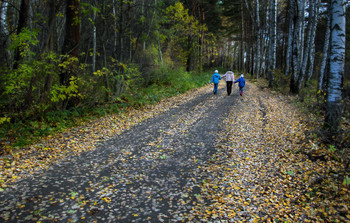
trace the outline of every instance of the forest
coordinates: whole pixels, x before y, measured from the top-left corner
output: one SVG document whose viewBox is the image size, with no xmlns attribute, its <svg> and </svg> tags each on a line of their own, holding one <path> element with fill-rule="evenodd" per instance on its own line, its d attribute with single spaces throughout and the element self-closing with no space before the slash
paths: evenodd
<svg viewBox="0 0 350 223">
<path fill-rule="evenodd" d="M 207 84 L 214 69 L 224 70 L 232 69 L 237 73 L 243 73 L 252 80 L 267 79 L 269 87 L 286 94 L 297 95 L 300 101 L 312 100 L 314 104 L 310 105 L 323 116 L 325 129 L 333 136 L 340 130 L 342 120 L 349 120 L 350 68 L 348 36 L 349 23 L 345 22 L 349 16 L 347 1 L 311 0 L 219 0 L 184 1 L 164 0 L 41 0 L 1 0 L 0 23 L 1 34 L 0 39 L 0 129 L 2 153 L 14 147 L 27 145 L 39 137 L 76 125 L 92 116 L 102 116 L 131 106 L 135 108 L 154 103 L 165 97 L 185 92 L 190 89 Z"/>
</svg>

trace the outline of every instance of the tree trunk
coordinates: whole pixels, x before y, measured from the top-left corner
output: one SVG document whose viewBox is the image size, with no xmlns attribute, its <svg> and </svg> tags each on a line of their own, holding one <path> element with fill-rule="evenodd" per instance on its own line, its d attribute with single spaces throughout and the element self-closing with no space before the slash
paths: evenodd
<svg viewBox="0 0 350 223">
<path fill-rule="evenodd" d="M 120 7 L 119 24 L 119 35 L 118 39 L 119 49 L 118 51 L 119 57 L 118 57 L 120 62 L 124 61 L 123 60 L 123 36 L 124 28 L 123 24 L 124 22 L 123 9 L 123 5 L 124 1 L 123 0 L 119 0 L 120 2 Z"/>
<path fill-rule="evenodd" d="M 56 7 L 55 0 L 51 0 L 48 2 L 49 10 L 50 8 L 49 15 L 49 33 L 45 44 L 44 51 L 51 53 L 55 52 L 54 46 L 56 26 Z M 49 69 L 47 72 L 47 77 L 46 75 L 45 82 L 43 92 L 40 99 L 40 103 L 46 103 L 48 99 L 48 96 L 52 85 L 53 79 L 53 75 L 52 73 Z"/>
<path fill-rule="evenodd" d="M 330 71 L 328 80 L 327 99 L 326 108 L 325 127 L 334 135 L 340 128 L 342 112 L 342 94 L 341 90 L 343 73 L 344 73 L 345 56 L 345 36 L 346 32 L 345 13 L 345 5 L 343 0 L 331 0 L 332 18 L 331 29 L 332 31 L 331 36 Z"/>
<path fill-rule="evenodd" d="M 93 47 L 92 64 L 92 72 L 93 74 L 96 70 L 96 48 L 97 44 L 96 41 L 97 43 L 96 31 L 97 33 L 96 28 L 96 10 L 94 10 L 93 13 L 93 19 L 92 17 L 93 25 Z M 97 4 L 94 1 L 95 5 Z"/>
<path fill-rule="evenodd" d="M 311 55 L 310 54 L 312 42 L 313 20 L 315 16 L 314 12 L 315 0 L 310 0 L 309 3 L 309 20 L 307 26 L 307 32 L 306 39 L 304 47 L 304 52 L 302 60 L 301 68 L 298 77 L 298 87 L 299 91 L 301 89 L 304 82 L 305 77 L 306 73 L 306 69 Z"/>
<path fill-rule="evenodd" d="M 1 1 L 0 8 L 0 52 L 5 52 L 2 54 L 0 54 L 0 66 L 4 65 L 3 64 L 9 56 L 9 54 L 7 50 L 6 51 L 7 45 L 8 34 L 9 35 L 6 19 L 7 19 L 7 14 L 8 4 L 7 0 L 4 1 Z"/>
<path fill-rule="evenodd" d="M 113 32 L 114 34 L 113 49 L 114 51 L 112 52 L 116 53 L 117 49 L 117 20 L 116 9 L 116 5 L 115 0 L 113 0 L 113 16 L 114 26 L 113 28 L 114 32 Z"/>
<path fill-rule="evenodd" d="M 276 39 L 277 32 L 277 0 L 271 0 L 270 5 L 271 3 L 270 18 L 270 37 L 269 52 L 268 65 L 268 69 L 267 74 L 269 82 L 269 86 L 272 87 L 274 83 L 274 75 L 273 73 L 276 67 L 276 58 L 277 38 Z"/>
<path fill-rule="evenodd" d="M 257 43 L 256 58 L 256 69 L 255 71 L 256 79 L 258 79 L 260 75 L 261 71 L 261 43 L 262 43 L 261 39 L 262 37 L 261 33 L 260 12 L 260 4 L 259 0 L 256 0 L 256 12 L 257 34 L 257 40 L 256 45 Z"/>
<path fill-rule="evenodd" d="M 63 46 L 62 50 L 62 54 L 71 56 L 72 57 L 78 57 L 79 53 L 80 30 L 80 17 L 79 13 L 80 9 L 80 0 L 67 0 L 66 11 L 66 22 L 65 26 L 66 28 L 65 33 L 65 37 Z M 61 73 L 60 76 L 60 83 L 63 85 L 67 85 L 71 74 L 65 73 Z"/>
<path fill-rule="evenodd" d="M 55 51 L 54 47 L 56 26 L 56 0 L 50 0 L 49 2 L 48 0 L 49 14 L 49 19 L 48 23 L 49 27 L 49 31 L 48 36 L 45 42 L 44 51 L 54 52 Z"/>
<path fill-rule="evenodd" d="M 318 85 L 318 89 L 320 90 L 324 90 L 324 76 L 328 59 L 329 53 L 328 55 L 329 49 L 330 32 L 331 20 L 331 11 L 329 6 L 329 9 L 326 28 L 325 33 L 323 50 L 322 57 L 322 61 L 320 67 L 320 72 Z"/>
<path fill-rule="evenodd" d="M 306 78 L 306 83 L 310 80 L 313 74 L 314 70 L 315 51 L 315 44 L 316 30 L 318 22 L 319 14 L 319 8 L 320 0 L 313 0 L 315 1 L 313 11 L 314 9 L 314 17 L 312 20 L 312 28 L 311 43 L 309 57 L 309 65 L 307 69 L 306 75 L 307 79 Z"/>
<path fill-rule="evenodd" d="M 245 46 L 244 42 L 245 38 L 244 23 L 243 5 L 243 3 L 242 2 L 241 5 L 241 33 L 242 31 L 241 38 L 241 50 L 240 54 L 241 54 L 240 58 L 240 62 L 239 69 L 241 72 L 244 72 L 245 66 L 244 62 L 245 60 Z"/>
<path fill-rule="evenodd" d="M 20 8 L 18 25 L 17 30 L 17 34 L 20 34 L 23 28 L 28 27 L 29 23 L 29 14 L 30 4 L 30 0 L 21 0 L 21 4 Z M 15 69 L 17 69 L 19 64 L 18 63 L 22 58 L 20 49 L 18 48 L 15 53 L 15 59 L 13 67 Z"/>
<path fill-rule="evenodd" d="M 305 0 L 300 0 L 296 2 L 297 8 L 296 7 L 297 12 L 294 17 L 295 23 L 294 21 L 295 27 L 294 26 L 293 45 L 293 58 L 292 56 L 293 61 L 292 72 L 290 86 L 290 91 L 295 94 L 299 93 L 299 88 L 298 79 L 300 71 L 301 61 L 303 57 L 303 38 L 304 26 Z"/>
<path fill-rule="evenodd" d="M 1 36 L 3 36 L 8 35 L 8 31 L 6 22 L 7 16 L 8 3 L 7 0 L 3 1 L 1 1 L 0 8 L 0 28 Z"/>
</svg>

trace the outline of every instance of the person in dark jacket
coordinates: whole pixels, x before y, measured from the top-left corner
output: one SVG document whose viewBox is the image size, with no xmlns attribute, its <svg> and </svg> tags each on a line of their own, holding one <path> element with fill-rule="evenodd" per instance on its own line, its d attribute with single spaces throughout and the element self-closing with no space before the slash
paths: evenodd
<svg viewBox="0 0 350 223">
<path fill-rule="evenodd" d="M 243 89 L 245 86 L 245 82 L 244 75 L 242 74 L 240 75 L 242 76 L 233 83 L 238 83 L 236 82 L 240 83 L 238 84 L 240 91 L 240 95 L 243 96 Z"/>
<path fill-rule="evenodd" d="M 218 85 L 220 80 L 222 79 L 220 75 L 218 74 L 218 70 L 215 70 L 215 72 L 212 77 L 211 80 L 212 83 L 214 83 L 214 87 L 213 92 L 215 94 L 217 94 Z"/>
</svg>

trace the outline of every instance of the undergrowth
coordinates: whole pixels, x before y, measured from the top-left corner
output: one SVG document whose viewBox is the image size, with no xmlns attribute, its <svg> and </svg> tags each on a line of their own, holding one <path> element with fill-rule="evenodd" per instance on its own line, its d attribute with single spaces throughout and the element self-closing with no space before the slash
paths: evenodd
<svg viewBox="0 0 350 223">
<path fill-rule="evenodd" d="M 170 69 L 161 69 L 153 73 L 154 82 L 151 85 L 130 89 L 122 95 L 117 102 L 96 105 L 92 107 L 77 106 L 69 109 L 63 110 L 51 111 L 44 114 L 38 119 L 29 117 L 14 121 L 10 121 L 4 120 L 0 122 L 0 154 L 8 154 L 13 148 L 24 147 L 36 142 L 42 137 L 64 131 L 66 129 L 82 125 L 91 120 L 111 114 L 126 112 L 128 107 L 141 108 L 147 105 L 156 103 L 165 98 L 181 94 L 191 89 L 197 88 L 206 85 L 210 79 L 211 74 L 206 72 L 200 73 L 189 73 L 181 69 L 174 70 Z"/>
</svg>

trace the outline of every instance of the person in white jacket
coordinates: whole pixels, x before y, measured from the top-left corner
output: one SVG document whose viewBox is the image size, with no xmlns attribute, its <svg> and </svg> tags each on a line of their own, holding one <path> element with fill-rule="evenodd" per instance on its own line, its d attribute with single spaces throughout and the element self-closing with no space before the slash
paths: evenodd
<svg viewBox="0 0 350 223">
<path fill-rule="evenodd" d="M 231 69 L 225 73 L 226 74 L 221 77 L 226 77 L 226 81 L 227 91 L 228 96 L 232 93 L 232 89 L 233 81 L 235 80 L 234 78 L 234 74 Z"/>
</svg>

